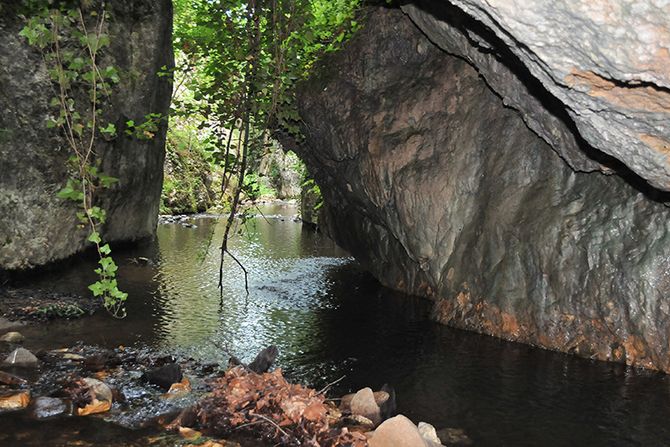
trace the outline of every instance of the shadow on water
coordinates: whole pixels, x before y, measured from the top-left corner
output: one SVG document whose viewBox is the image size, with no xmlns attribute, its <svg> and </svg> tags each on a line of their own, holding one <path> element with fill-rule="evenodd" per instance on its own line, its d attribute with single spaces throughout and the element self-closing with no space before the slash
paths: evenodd
<svg viewBox="0 0 670 447">
<path fill-rule="evenodd" d="M 427 421 L 438 427 L 463 427 L 477 445 L 614 446 L 670 444 L 670 382 L 667 376 L 535 349 L 441 326 L 429 320 L 430 302 L 400 295 L 382 287 L 331 241 L 291 220 L 294 208 L 277 206 L 264 209 L 267 219 L 253 219 L 245 236 L 236 237 L 233 251 L 250 271 L 250 296 L 245 296 L 243 275 L 230 261 L 225 264 L 223 307 L 219 307 L 218 274 L 218 249 L 224 225 L 218 217 L 197 217 L 189 220 L 196 228 L 175 224 L 160 224 L 155 242 L 118 254 L 122 287 L 130 293 L 129 316 L 120 322 L 101 314 L 87 319 L 26 328 L 27 347 L 35 349 L 59 347 L 79 340 L 106 345 L 149 345 L 160 351 L 177 353 L 208 361 L 227 362 L 226 356 L 211 341 L 226 344 L 232 352 L 247 360 L 270 343 L 280 347 L 279 364 L 291 378 L 318 388 L 346 374 L 334 393 L 343 393 L 366 386 L 377 388 L 386 382 L 396 387 L 399 410 L 415 421 Z M 29 286 L 85 293 L 92 266 L 81 263 L 64 272 L 46 274 Z M 17 421 L 0 416 L 0 429 L 19 425 Z M 38 424 L 23 429 L 43 432 L 45 426 Z M 150 259 L 148 264 L 134 262 L 139 256 Z"/>
</svg>

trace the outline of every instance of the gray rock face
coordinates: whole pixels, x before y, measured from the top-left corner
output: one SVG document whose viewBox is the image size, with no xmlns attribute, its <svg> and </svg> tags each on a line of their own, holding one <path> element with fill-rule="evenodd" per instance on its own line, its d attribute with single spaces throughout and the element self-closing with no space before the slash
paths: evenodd
<svg viewBox="0 0 670 447">
<path fill-rule="evenodd" d="M 77 230 L 76 205 L 59 199 L 55 195 L 67 178 L 67 160 L 69 153 L 64 143 L 53 130 L 46 128 L 46 118 L 53 110 L 47 105 L 53 90 L 38 51 L 28 45 L 24 38 L 18 35 L 22 24 L 16 15 L 4 10 L 0 22 L 0 159 L 0 269 L 24 269 L 67 257 L 81 250 L 85 245 L 86 232 Z M 105 61 L 118 69 L 122 80 L 113 93 L 108 119 L 115 124 L 121 135 L 110 142 L 98 141 L 96 148 L 104 172 L 119 179 L 119 183 L 101 194 L 100 203 L 108 211 L 108 222 L 103 231 L 107 241 L 132 240 L 152 235 L 156 225 L 162 179 L 166 122 L 151 140 L 139 140 L 122 134 L 124 123 L 131 118 L 140 124 L 148 113 L 167 114 L 171 95 L 171 82 L 156 75 L 163 66 L 171 67 L 173 63 L 171 44 L 172 7 L 170 0 L 143 0 L 132 2 L 113 2 L 111 7 L 114 19 L 109 21 L 110 44 Z"/>
<path fill-rule="evenodd" d="M 506 104 L 519 110 L 529 127 L 549 143 L 575 168 L 591 171 L 598 165 L 579 156 L 573 137 L 558 126 L 555 119 L 573 121 L 581 136 L 594 148 L 618 159 L 655 187 L 666 191 L 670 190 L 670 28 L 670 4 L 662 1 L 632 2 L 625 0 L 588 1 L 580 0 L 563 2 L 506 0 L 416 0 L 402 8 L 439 47 L 473 63 L 495 91 L 502 96 Z M 553 116 L 538 106 L 537 95 L 559 102 L 565 111 Z M 520 75 L 526 82 L 520 83 L 512 78 Z"/>
<path fill-rule="evenodd" d="M 319 75 L 301 87 L 299 102 L 305 125 L 306 143 L 298 148 L 321 187 L 326 203 L 322 227 L 372 271 L 386 286 L 435 299 L 435 317 L 444 323 L 505 338 L 606 360 L 621 361 L 670 371 L 668 336 L 670 329 L 670 209 L 637 190 L 620 177 L 575 172 L 524 121 L 524 112 L 506 106 L 471 65 L 438 49 L 398 11 L 378 10 L 346 49 L 330 58 Z M 547 135 L 566 136 L 563 121 L 536 116 Z"/>
</svg>

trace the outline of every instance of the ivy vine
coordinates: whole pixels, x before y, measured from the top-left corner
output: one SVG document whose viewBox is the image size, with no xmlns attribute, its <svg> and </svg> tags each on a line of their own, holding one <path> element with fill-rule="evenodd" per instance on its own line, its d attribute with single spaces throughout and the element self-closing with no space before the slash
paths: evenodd
<svg viewBox="0 0 670 447">
<path fill-rule="evenodd" d="M 69 159 L 71 174 L 65 185 L 57 194 L 59 198 L 76 202 L 80 210 L 76 213 L 81 228 L 88 228 L 88 241 L 94 245 L 99 258 L 98 267 L 94 270 L 99 279 L 88 287 L 94 296 L 102 299 L 104 306 L 111 315 L 122 319 L 126 314 L 124 303 L 129 295 L 118 288 L 116 276 L 118 267 L 111 256 L 111 247 L 102 240 L 100 229 L 105 224 L 107 216 L 106 211 L 96 204 L 96 191 L 114 186 L 118 179 L 103 173 L 95 149 L 98 136 L 108 140 L 117 136 L 116 125 L 103 121 L 104 111 L 109 104 L 113 86 L 121 81 L 117 70 L 114 66 L 101 64 L 101 55 L 110 44 L 110 38 L 106 31 L 108 19 L 104 1 L 96 6 L 70 8 L 45 6 L 29 18 L 20 35 L 26 38 L 31 46 L 39 49 L 53 85 L 54 94 L 49 103 L 54 113 L 47 120 L 46 126 L 60 131 L 72 155 Z M 139 129 L 145 137 L 151 132 L 152 128 Z M 136 126 L 128 126 L 133 133 L 139 130 Z"/>
</svg>

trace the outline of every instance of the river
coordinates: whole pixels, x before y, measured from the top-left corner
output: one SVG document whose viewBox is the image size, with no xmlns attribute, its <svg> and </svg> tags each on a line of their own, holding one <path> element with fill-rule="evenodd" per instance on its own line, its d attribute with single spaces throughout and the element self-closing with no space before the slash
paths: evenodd
<svg viewBox="0 0 670 447">
<path fill-rule="evenodd" d="M 107 346 L 148 346 L 157 351 L 224 363 L 228 360 L 220 345 L 248 361 L 262 348 L 274 343 L 281 350 L 277 365 L 284 369 L 286 377 L 318 388 L 345 375 L 332 392 L 336 395 L 368 386 L 377 389 L 386 382 L 396 389 L 398 410 L 416 422 L 425 420 L 437 428 L 452 427 L 464 429 L 476 446 L 552 446 L 585 445 L 593 446 L 670 445 L 670 381 L 667 375 L 573 357 L 445 327 L 430 321 L 430 301 L 398 294 L 383 287 L 331 241 L 290 218 L 297 212 L 294 206 L 282 203 L 263 206 L 263 214 L 247 222 L 242 233 L 235 237 L 231 249 L 249 271 L 249 295 L 245 293 L 243 272 L 229 259 L 225 263 L 222 295 L 217 287 L 219 248 L 224 222 L 217 216 L 195 216 L 187 220 L 194 228 L 177 223 L 159 224 L 156 239 L 116 253 L 121 288 L 129 293 L 128 317 L 118 321 L 102 313 L 84 319 L 29 326 L 23 330 L 29 349 L 53 349 L 80 341 Z M 4 415 L 0 417 L 0 431 L 17 430 L 24 432 L 22 445 L 62 445 L 59 431 L 76 433 L 103 446 L 110 439 L 127 439 L 127 445 L 139 436 L 98 421 L 37 422 L 24 420 L 20 415 Z M 83 293 L 93 278 L 89 261 L 73 261 L 66 269 L 32 278 L 29 287 Z"/>
</svg>

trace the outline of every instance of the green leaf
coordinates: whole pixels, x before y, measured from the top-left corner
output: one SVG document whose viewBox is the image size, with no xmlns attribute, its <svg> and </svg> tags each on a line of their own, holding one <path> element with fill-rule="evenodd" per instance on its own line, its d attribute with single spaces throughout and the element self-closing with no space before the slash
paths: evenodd
<svg viewBox="0 0 670 447">
<path fill-rule="evenodd" d="M 101 128 L 100 127 L 100 131 L 104 134 L 110 136 L 115 136 L 116 134 L 116 126 L 112 123 L 108 123 L 107 127 Z"/>
<path fill-rule="evenodd" d="M 94 283 L 88 286 L 88 287 L 92 292 L 94 296 L 101 296 L 104 292 L 104 287 L 100 281 L 98 281 Z"/>
<path fill-rule="evenodd" d="M 100 247 L 100 252 L 104 254 L 104 255 L 108 255 L 111 253 L 111 249 L 109 245 L 110 244 L 106 244 Z M 110 257 L 109 259 L 111 259 Z"/>
<path fill-rule="evenodd" d="M 119 181 L 118 178 L 113 177 L 102 174 L 99 174 L 98 178 L 100 182 L 100 183 L 103 187 L 108 188 Z"/>
<path fill-rule="evenodd" d="M 89 235 L 88 240 L 89 241 L 93 243 L 99 244 L 102 241 L 98 232 L 96 230 Z"/>
</svg>

